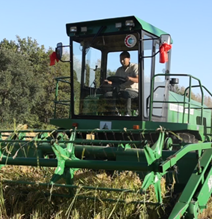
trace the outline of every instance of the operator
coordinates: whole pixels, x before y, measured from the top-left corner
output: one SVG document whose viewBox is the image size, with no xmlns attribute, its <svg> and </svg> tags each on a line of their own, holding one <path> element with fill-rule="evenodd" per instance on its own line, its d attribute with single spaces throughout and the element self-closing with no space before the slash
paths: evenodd
<svg viewBox="0 0 212 219">
<path fill-rule="evenodd" d="M 115 76 L 120 76 L 126 78 L 126 82 L 120 85 L 120 88 L 119 97 L 121 97 L 127 100 L 126 103 L 126 115 L 124 116 L 131 116 L 131 99 L 134 98 L 138 97 L 138 83 L 139 79 L 138 74 L 138 65 L 130 62 L 130 56 L 129 52 L 125 51 L 123 51 L 120 55 L 120 62 L 122 66 L 117 69 Z M 112 82 L 107 80 L 104 81 L 108 83 L 108 84 L 112 84 Z"/>
</svg>

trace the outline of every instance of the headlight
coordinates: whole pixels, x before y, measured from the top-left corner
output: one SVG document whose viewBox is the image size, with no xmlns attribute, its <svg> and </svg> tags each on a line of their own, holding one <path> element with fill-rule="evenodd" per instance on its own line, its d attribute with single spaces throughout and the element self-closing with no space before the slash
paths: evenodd
<svg viewBox="0 0 212 219">
<path fill-rule="evenodd" d="M 77 27 L 75 26 L 71 27 L 70 28 L 70 32 L 77 32 Z"/>
<path fill-rule="evenodd" d="M 87 27 L 81 27 L 81 32 L 87 32 Z"/>
<path fill-rule="evenodd" d="M 135 26 L 134 21 L 132 20 L 126 20 L 125 23 L 126 26 L 131 27 Z"/>
<path fill-rule="evenodd" d="M 122 23 L 115 23 L 115 27 L 117 28 L 121 28 L 122 27 Z"/>
</svg>

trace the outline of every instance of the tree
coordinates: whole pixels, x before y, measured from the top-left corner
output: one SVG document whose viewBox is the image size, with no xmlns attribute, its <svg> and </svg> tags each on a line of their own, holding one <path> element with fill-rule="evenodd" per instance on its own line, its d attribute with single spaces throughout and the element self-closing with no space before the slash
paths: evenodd
<svg viewBox="0 0 212 219">
<path fill-rule="evenodd" d="M 54 108 L 55 92 L 56 82 L 55 78 L 62 77 L 70 77 L 70 63 L 68 62 L 65 63 L 59 62 L 54 66 L 49 66 L 49 58 L 48 59 L 47 69 L 46 71 L 43 75 L 42 83 L 42 87 L 44 91 L 43 90 L 42 95 L 34 110 L 39 117 L 40 121 L 43 123 L 49 123 L 49 119 L 53 118 L 54 114 Z M 66 83 L 59 82 L 58 102 L 59 101 L 70 101 L 70 97 L 71 89 L 70 84 Z M 60 105 L 58 103 L 57 108 L 57 116 L 60 117 L 64 117 L 62 118 L 68 117 L 70 106 Z M 47 53 L 49 57 L 49 56 L 52 52 L 51 48 Z M 64 54 L 66 60 L 68 55 L 69 54 Z M 70 78 L 68 79 L 63 79 L 70 82 Z"/>
<path fill-rule="evenodd" d="M 22 123 L 27 122 L 27 118 L 30 118 L 30 110 L 35 103 L 38 98 L 38 92 L 39 88 L 33 76 L 33 71 L 32 64 L 28 57 L 14 50 L 14 46 L 10 47 L 4 46 L 2 43 L 0 46 L 0 119 L 1 123 L 12 124 L 14 117 L 18 123 Z"/>
<path fill-rule="evenodd" d="M 13 124 L 12 119 L 15 118 L 20 123 L 27 123 L 30 127 L 39 128 L 49 123 L 49 119 L 53 117 L 54 110 L 55 88 L 56 80 L 55 82 L 55 77 L 68 76 L 70 77 L 70 63 L 58 63 L 53 67 L 49 67 L 49 56 L 53 51 L 50 47 L 47 52 L 43 45 L 40 47 L 36 40 L 32 40 L 30 37 L 21 39 L 18 35 L 17 38 L 17 42 L 4 39 L 0 44 L 0 112 L 0 121 L 6 124 Z M 59 98 L 62 99 L 70 100 L 70 84 L 64 84 L 60 84 L 60 94 Z M 61 105 L 58 109 L 58 113 L 63 117 L 70 111 L 62 106 Z M 64 54 L 65 59 L 69 59 L 68 54 Z"/>
</svg>

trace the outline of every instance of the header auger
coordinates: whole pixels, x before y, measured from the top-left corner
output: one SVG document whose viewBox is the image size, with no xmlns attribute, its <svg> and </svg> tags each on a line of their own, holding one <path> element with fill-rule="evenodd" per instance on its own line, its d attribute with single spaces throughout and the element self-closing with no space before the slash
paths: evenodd
<svg viewBox="0 0 212 219">
<path fill-rule="evenodd" d="M 211 93 L 202 85 L 200 80 L 188 74 L 172 74 L 170 70 L 172 40 L 170 35 L 134 16 L 67 24 L 65 29 L 70 40 L 70 61 L 70 77 L 64 77 L 56 78 L 56 85 L 54 118 L 49 122 L 59 128 L 55 130 L 18 130 L 12 131 L 2 130 L 0 134 L 0 167 L 7 165 L 21 165 L 41 167 L 56 167 L 49 181 L 38 183 L 42 186 L 54 186 L 68 188 L 68 192 L 62 195 L 72 197 L 75 193 L 77 188 L 82 188 L 87 190 L 126 193 L 135 193 L 135 199 L 128 203 L 163 206 L 164 200 L 161 190 L 161 181 L 165 181 L 167 187 L 171 188 L 173 194 L 180 194 L 171 211 L 168 218 L 198 218 L 199 213 L 206 209 L 212 190 L 212 176 L 211 161 L 212 157 L 211 130 L 211 109 L 203 103 L 206 95 L 212 97 Z M 74 181 L 76 170 L 83 169 L 117 171 L 132 171 L 138 174 L 142 182 L 138 192 L 129 188 L 97 187 L 81 184 L 76 185 Z M 138 65 L 138 88 L 136 97 L 130 97 L 130 115 L 126 115 L 125 108 L 126 99 L 120 96 L 126 78 L 120 78 L 116 75 L 116 70 L 119 66 L 119 56 L 122 51 L 128 51 L 130 55 L 130 61 Z M 63 44 L 58 42 L 56 50 L 51 56 L 51 66 L 57 60 L 65 62 L 62 58 Z M 156 201 L 146 203 L 142 196 L 153 185 Z M 70 99 L 64 99 L 60 94 L 60 89 L 63 85 L 69 89 Z M 4 183 L 13 183 L 36 184 L 36 182 L 24 181 L 12 181 L 4 180 Z M 110 197 L 106 201 L 117 202 L 127 202 L 123 199 L 114 199 Z M 194 98 L 194 88 L 201 96 L 200 101 Z M 64 115 L 58 114 L 58 107 L 64 107 Z M 113 81 L 112 85 L 104 83 L 106 79 Z M 58 183 L 62 179 L 66 180 L 64 184 Z M 90 195 L 83 198 L 96 199 Z M 112 96 L 107 96 L 109 91 Z"/>
</svg>

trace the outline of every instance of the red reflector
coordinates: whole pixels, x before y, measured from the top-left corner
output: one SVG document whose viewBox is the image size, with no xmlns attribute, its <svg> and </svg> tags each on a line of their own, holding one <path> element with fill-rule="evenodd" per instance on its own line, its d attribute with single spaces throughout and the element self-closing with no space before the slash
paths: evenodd
<svg viewBox="0 0 212 219">
<path fill-rule="evenodd" d="M 133 125 L 133 129 L 139 129 L 140 128 L 139 125 Z"/>
<path fill-rule="evenodd" d="M 59 59 L 57 59 L 56 52 L 52 52 L 54 53 L 50 54 L 49 58 L 50 56 L 50 66 L 55 65 L 55 59 L 58 63 Z"/>
<path fill-rule="evenodd" d="M 160 63 L 166 63 L 168 60 L 168 53 L 167 53 L 171 48 L 173 46 L 166 43 L 163 43 L 160 47 Z"/>
</svg>

